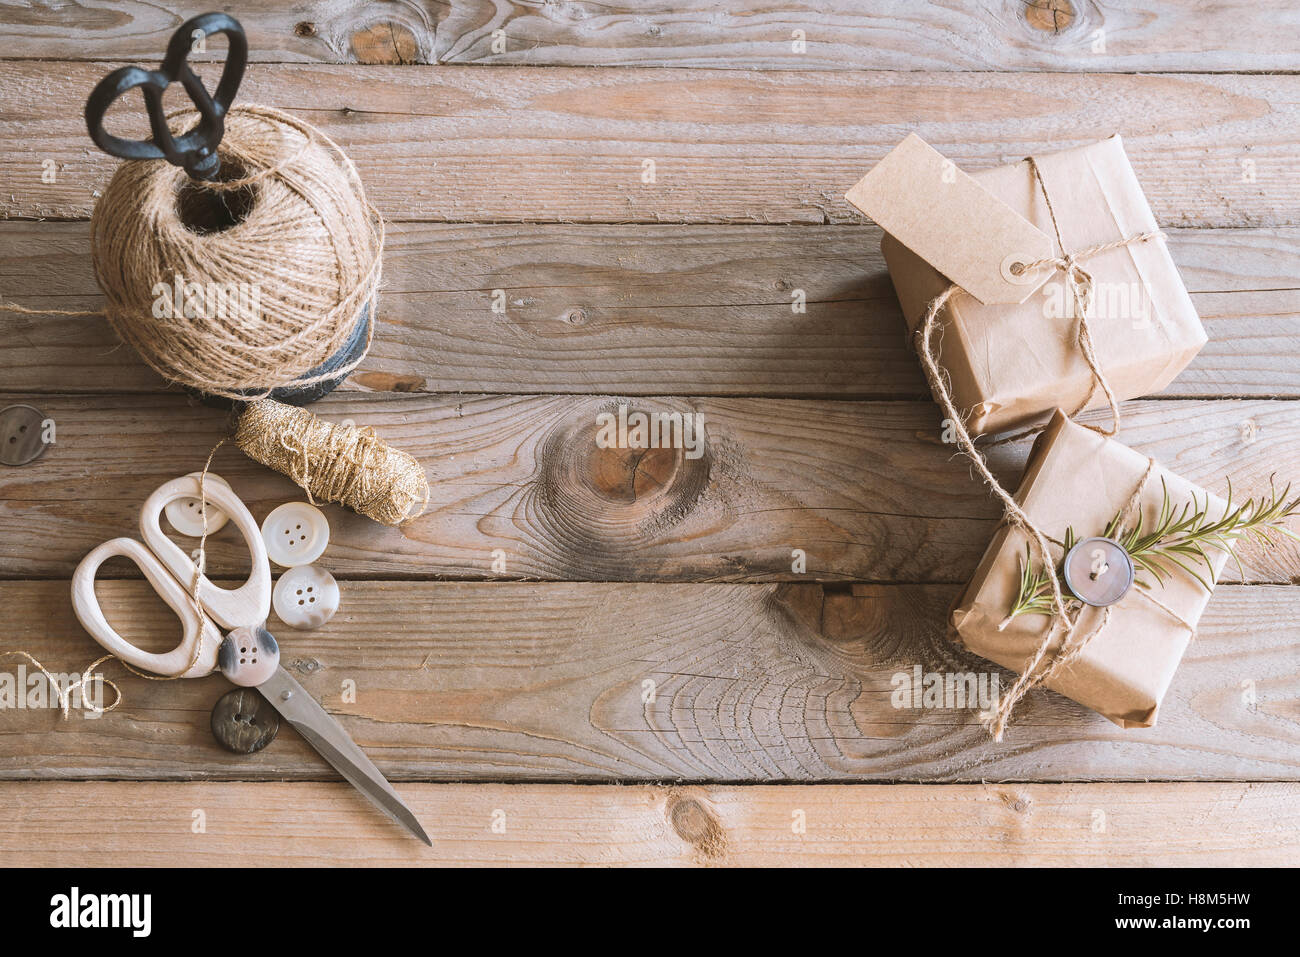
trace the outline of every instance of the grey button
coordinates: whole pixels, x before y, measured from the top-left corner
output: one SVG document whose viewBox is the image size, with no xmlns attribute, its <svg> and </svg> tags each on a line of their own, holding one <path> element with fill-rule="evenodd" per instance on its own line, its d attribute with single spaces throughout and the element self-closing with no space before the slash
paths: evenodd
<svg viewBox="0 0 1300 957">
<path fill-rule="evenodd" d="M 40 410 L 28 405 L 13 405 L 0 410 L 0 463 L 12 466 L 20 466 L 32 462 L 45 451 L 42 423 L 46 422 L 46 417 Z"/>
<path fill-rule="evenodd" d="M 1132 559 L 1121 545 L 1111 539 L 1103 537 L 1092 537 L 1080 541 L 1068 552 L 1063 563 L 1063 571 L 1066 583 L 1072 594 L 1086 604 L 1099 607 L 1112 605 L 1121 600 L 1133 586 L 1135 574 Z"/>
</svg>

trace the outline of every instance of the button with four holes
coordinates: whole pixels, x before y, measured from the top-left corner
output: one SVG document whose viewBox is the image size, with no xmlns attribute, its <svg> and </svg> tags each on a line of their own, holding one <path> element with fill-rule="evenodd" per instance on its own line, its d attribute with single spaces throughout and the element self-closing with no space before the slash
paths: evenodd
<svg viewBox="0 0 1300 957">
<path fill-rule="evenodd" d="M 30 405 L 21 404 L 9 406 L 0 411 L 0 464 L 19 466 L 32 462 L 46 450 L 46 444 L 43 425 L 46 421 L 44 414 Z"/>
<path fill-rule="evenodd" d="M 291 568 L 312 563 L 324 552 L 329 540 L 329 527 L 326 517 L 317 507 L 305 502 L 290 502 L 275 508 L 263 522 L 261 529 L 270 559 L 280 566 Z"/>
<path fill-rule="evenodd" d="M 338 608 L 340 600 L 339 588 L 335 579 L 329 572 L 315 565 L 304 565 L 291 568 L 282 575 L 276 583 L 273 592 L 273 606 L 278 617 L 286 624 L 294 628 L 307 630 L 321 627 L 332 618 Z"/>
<path fill-rule="evenodd" d="M 173 500 L 166 505 L 164 513 L 172 527 L 180 534 L 192 537 L 200 537 L 203 533 L 203 518 L 199 497 L 187 497 Z M 228 516 L 212 503 L 209 496 L 204 496 L 209 498 L 207 511 L 208 534 L 212 534 L 224 527 L 228 520 Z M 217 483 L 229 489 L 229 484 L 222 478 L 214 473 L 209 472 L 203 482 L 205 489 L 209 488 L 208 483 Z M 199 480 L 201 472 L 193 472 L 186 476 Z"/>
</svg>

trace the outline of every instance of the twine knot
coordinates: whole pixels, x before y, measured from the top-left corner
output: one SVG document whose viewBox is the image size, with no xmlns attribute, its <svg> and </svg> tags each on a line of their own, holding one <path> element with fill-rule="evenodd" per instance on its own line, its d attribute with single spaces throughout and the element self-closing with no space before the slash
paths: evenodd
<svg viewBox="0 0 1300 957">
<path fill-rule="evenodd" d="M 1082 605 L 1063 589 L 1051 552 L 1051 540 L 997 480 L 966 427 L 965 418 L 956 408 L 945 373 L 939 365 L 935 341 L 939 315 L 953 297 L 963 290 L 954 282 L 930 302 L 917 333 L 918 351 L 930 388 L 947 419 L 952 423 L 958 447 L 968 457 L 989 490 L 1003 503 L 1005 523 L 1023 531 L 1035 548 L 1046 572 L 1050 589 L 1051 624 L 1009 693 L 1002 697 L 988 727 L 995 741 L 1000 741 L 1013 709 L 1025 694 L 1074 660 L 1109 621 L 1110 609 L 1106 608 L 1096 629 L 1071 645 Z M 1120 417 L 1117 399 L 1097 360 L 1088 319 L 1095 287 L 1093 276 L 1081 263 L 1103 252 L 1147 241 L 1163 235 L 1157 230 L 1074 251 L 1066 251 L 1051 198 L 1035 159 L 1026 158 L 1046 203 L 1061 255 L 1021 265 L 1020 273 L 1049 266 L 1063 273 L 1075 306 L 1076 342 L 1092 373 L 1092 386 L 1082 403 L 1070 415 L 1075 416 L 1090 404 L 1098 387 L 1104 391 L 1111 413 L 1111 427 L 1085 426 L 1109 437 L 1119 431 Z M 1063 632 L 1062 644 L 1053 659 L 1045 660 L 1059 630 Z M 1036 427 L 1001 440 L 1010 442 L 1041 430 Z M 1134 506 L 1146 481 L 1146 475 L 1126 508 Z"/>
</svg>

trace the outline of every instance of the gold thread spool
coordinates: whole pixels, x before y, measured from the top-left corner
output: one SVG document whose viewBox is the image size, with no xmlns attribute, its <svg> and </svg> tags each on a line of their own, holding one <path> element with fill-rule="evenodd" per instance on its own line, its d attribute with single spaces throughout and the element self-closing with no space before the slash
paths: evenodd
<svg viewBox="0 0 1300 957">
<path fill-rule="evenodd" d="M 395 526 L 418 517 L 427 506 L 430 490 L 423 468 L 411 454 L 392 447 L 374 434 L 373 429 L 327 423 L 306 410 L 263 398 L 248 405 L 240 415 L 234 443 L 251 458 L 289 477 L 307 492 L 309 500 L 340 504 L 385 525 Z"/>
</svg>

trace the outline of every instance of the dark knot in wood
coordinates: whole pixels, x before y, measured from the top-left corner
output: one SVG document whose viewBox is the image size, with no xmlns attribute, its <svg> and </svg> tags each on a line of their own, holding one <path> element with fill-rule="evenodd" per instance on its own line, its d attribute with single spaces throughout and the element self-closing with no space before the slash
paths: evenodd
<svg viewBox="0 0 1300 957">
<path fill-rule="evenodd" d="M 697 799 L 690 797 L 676 797 L 669 800 L 667 816 L 675 832 L 685 841 L 693 845 L 698 853 L 705 858 L 716 859 L 724 856 L 727 848 L 727 841 L 724 829 L 714 814 Z"/>
<path fill-rule="evenodd" d="M 637 412 L 692 416 L 694 411 L 680 403 L 667 404 L 652 399 L 593 401 L 553 428 L 539 443 L 536 479 L 529 487 L 527 507 L 550 548 L 567 556 L 574 572 L 586 570 L 637 578 L 644 547 L 664 542 L 665 533 L 691 515 L 709 483 L 712 459 L 708 441 L 708 423 L 704 422 L 704 435 L 694 449 L 681 443 L 645 448 L 634 442 L 602 443 L 600 415 L 619 416 L 619 405 L 625 406 L 629 416 Z"/>
</svg>

